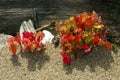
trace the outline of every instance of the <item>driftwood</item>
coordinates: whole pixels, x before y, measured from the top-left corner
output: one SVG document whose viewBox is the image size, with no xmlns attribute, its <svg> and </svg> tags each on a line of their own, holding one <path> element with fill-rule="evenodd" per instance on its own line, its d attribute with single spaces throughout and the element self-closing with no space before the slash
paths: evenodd
<svg viewBox="0 0 120 80">
<path fill-rule="evenodd" d="M 39 19 L 38 18 L 37 10 L 36 9 L 33 9 L 32 21 L 33 21 L 34 28 L 36 29 L 36 31 L 39 31 L 45 29 L 45 28 L 49 29 L 50 27 L 55 28 L 55 21 L 54 22 L 50 22 L 49 24 L 46 24 L 47 25 L 39 26 Z M 38 26 L 39 26 L 39 27 Z M 37 27 L 38 27 L 38 28 Z"/>
<path fill-rule="evenodd" d="M 92 11 L 93 9 L 101 15 L 105 21 L 106 25 L 109 26 L 112 31 L 107 37 L 109 41 L 118 44 L 120 44 L 120 24 L 119 26 L 120 20 L 119 11 L 119 7 L 120 3 L 119 0 L 114 1 L 112 0 L 97 0 L 92 2 L 84 0 L 61 0 L 63 1 L 55 0 L 50 1 L 48 0 L 39 0 L 33 1 L 35 0 L 30 0 L 25 2 L 24 0 L 0 0 L 0 33 L 3 33 L 12 35 L 16 35 L 16 33 L 18 30 L 21 22 L 23 21 L 31 18 L 31 14 L 32 16 L 32 20 L 34 24 L 36 31 L 43 30 L 45 29 L 50 31 L 51 32 L 55 35 L 57 36 L 56 31 L 54 26 L 54 22 L 49 22 L 51 23 L 42 26 L 38 26 L 41 24 L 45 22 L 46 23 L 52 20 L 64 20 L 71 16 L 78 14 L 84 11 Z M 115 33 L 119 33 L 118 35 L 116 34 Z M 114 6 L 114 9 L 110 9 L 113 8 Z M 105 8 L 105 9 L 103 8 L 104 6 Z M 113 31 L 114 33 L 112 33 Z M 53 3 L 55 4 L 52 4 Z M 104 5 L 101 5 L 102 4 Z M 84 6 L 85 5 L 87 6 Z M 114 14 L 111 14 L 112 13 Z"/>
<path fill-rule="evenodd" d="M 51 23 L 41 26 L 35 30 L 38 31 L 45 29 L 46 28 L 50 29 L 49 28 L 51 27 L 55 28 L 55 22 L 51 22 Z"/>
</svg>

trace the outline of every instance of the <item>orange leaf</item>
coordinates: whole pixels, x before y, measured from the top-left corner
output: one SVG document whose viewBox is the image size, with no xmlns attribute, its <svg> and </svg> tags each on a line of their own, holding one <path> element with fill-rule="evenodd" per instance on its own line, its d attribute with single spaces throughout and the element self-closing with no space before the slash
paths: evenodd
<svg viewBox="0 0 120 80">
<path fill-rule="evenodd" d="M 8 44 L 10 44 L 14 43 L 14 37 L 11 37 L 7 39 Z"/>
<path fill-rule="evenodd" d="M 102 45 L 100 46 L 105 45 L 105 43 L 102 39 L 99 43 L 99 45 Z"/>
<path fill-rule="evenodd" d="M 36 44 L 32 44 L 31 47 L 31 51 L 33 52 L 37 47 L 37 45 Z"/>
<path fill-rule="evenodd" d="M 17 43 L 20 43 L 20 35 L 17 34 L 14 38 Z"/>
<path fill-rule="evenodd" d="M 45 50 L 46 49 L 45 45 L 41 43 L 40 46 L 41 50 Z"/>
<path fill-rule="evenodd" d="M 110 42 L 107 41 L 105 44 L 105 45 L 108 50 L 112 50 L 112 48 Z"/>
<path fill-rule="evenodd" d="M 39 31 L 37 34 L 37 37 L 40 38 L 41 41 L 44 37 L 45 36 L 43 32 Z"/>
<path fill-rule="evenodd" d="M 81 13 L 82 17 L 82 22 L 84 23 L 86 20 L 87 19 L 91 16 L 87 15 L 89 14 L 85 12 L 82 14 Z"/>
<path fill-rule="evenodd" d="M 22 40 L 23 49 L 24 51 L 29 50 L 31 45 L 31 41 L 28 39 L 26 38 Z"/>
<path fill-rule="evenodd" d="M 88 20 L 87 18 L 84 24 L 87 26 L 91 26 L 93 25 L 98 21 L 94 19 L 94 21 L 92 18 L 88 18 Z"/>
<path fill-rule="evenodd" d="M 18 45 L 13 43 L 11 44 L 10 44 L 9 49 L 15 56 L 18 48 Z"/>
</svg>

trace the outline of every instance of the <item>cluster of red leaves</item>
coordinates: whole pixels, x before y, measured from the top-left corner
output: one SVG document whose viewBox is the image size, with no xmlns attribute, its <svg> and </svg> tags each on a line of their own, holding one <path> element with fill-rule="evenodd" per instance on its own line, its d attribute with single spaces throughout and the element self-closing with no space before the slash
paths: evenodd
<svg viewBox="0 0 120 80">
<path fill-rule="evenodd" d="M 40 31 L 38 33 L 28 32 L 24 31 L 22 34 L 22 38 L 21 39 L 19 34 L 18 34 L 15 36 L 8 38 L 7 43 L 8 41 L 9 47 L 9 49 L 15 56 L 18 49 L 19 45 L 22 46 L 22 50 L 25 51 L 31 51 L 32 52 L 38 50 L 44 50 L 45 49 L 45 45 L 43 44 L 41 43 L 43 42 L 41 42 L 44 37 L 44 33 Z"/>
<path fill-rule="evenodd" d="M 70 59 L 73 55 L 76 60 L 77 58 L 77 54 L 78 54 L 80 50 L 84 50 L 84 53 L 87 54 L 90 52 L 93 47 L 100 46 L 104 46 L 109 50 L 113 49 L 111 47 L 110 41 L 109 43 L 106 39 L 106 35 L 107 27 L 103 25 L 102 21 L 100 16 L 97 15 L 95 11 L 91 12 L 93 13 L 87 13 L 85 12 L 79 15 L 71 17 L 67 20 L 65 22 L 61 23 L 58 22 L 56 25 L 56 29 L 60 36 L 60 40 L 63 52 L 61 52 L 61 54 L 63 58 L 63 62 L 66 64 L 70 64 Z"/>
</svg>

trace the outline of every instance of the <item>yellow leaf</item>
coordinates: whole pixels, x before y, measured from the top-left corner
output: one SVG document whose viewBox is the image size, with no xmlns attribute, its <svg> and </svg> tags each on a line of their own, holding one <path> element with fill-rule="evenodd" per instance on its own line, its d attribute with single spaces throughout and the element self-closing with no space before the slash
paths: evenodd
<svg viewBox="0 0 120 80">
<path fill-rule="evenodd" d="M 74 17 L 70 17 L 69 21 L 70 19 L 70 21 L 74 21 Z"/>
<path fill-rule="evenodd" d="M 33 52 L 37 47 L 37 45 L 36 44 L 32 44 L 31 47 L 31 52 Z"/>
<path fill-rule="evenodd" d="M 85 20 L 90 17 L 85 11 L 82 15 L 82 22 L 83 22 L 87 21 Z"/>
<path fill-rule="evenodd" d="M 104 25 L 103 24 L 99 24 L 99 25 L 92 26 L 95 28 L 100 29 L 104 27 Z"/>
</svg>

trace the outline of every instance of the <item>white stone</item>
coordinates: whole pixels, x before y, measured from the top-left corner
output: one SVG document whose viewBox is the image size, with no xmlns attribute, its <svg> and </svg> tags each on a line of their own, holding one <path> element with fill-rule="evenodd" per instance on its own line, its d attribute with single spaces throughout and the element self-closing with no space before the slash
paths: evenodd
<svg viewBox="0 0 120 80">
<path fill-rule="evenodd" d="M 54 35 L 50 32 L 46 30 L 43 30 L 43 32 L 45 35 L 45 36 L 42 41 L 43 45 L 44 44 L 47 42 L 51 43 L 54 37 Z"/>
<path fill-rule="evenodd" d="M 8 46 L 7 41 L 8 38 L 13 37 L 10 35 L 6 35 L 2 33 L 1 35 L 0 33 L 0 50 L 5 47 Z"/>
</svg>

